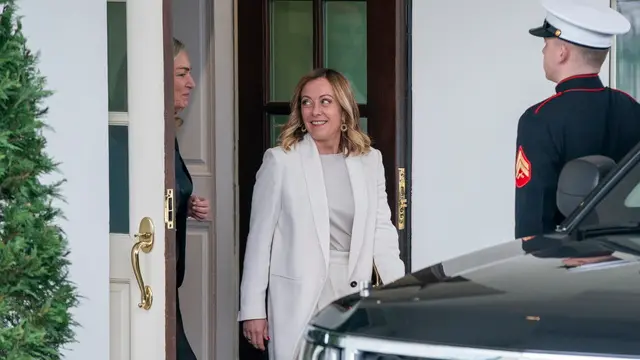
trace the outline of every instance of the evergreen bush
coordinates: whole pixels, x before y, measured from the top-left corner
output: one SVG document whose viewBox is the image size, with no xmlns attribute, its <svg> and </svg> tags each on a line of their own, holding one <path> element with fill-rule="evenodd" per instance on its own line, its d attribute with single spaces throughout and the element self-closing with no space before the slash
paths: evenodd
<svg viewBox="0 0 640 360">
<path fill-rule="evenodd" d="M 60 199 L 59 192 L 61 182 L 48 184 L 41 182 L 42 177 L 57 171 L 57 164 L 45 152 L 46 140 L 42 132 L 46 127 L 42 120 L 47 111 L 42 101 L 51 94 L 45 88 L 45 80 L 37 70 L 37 57 L 28 50 L 14 0 L 0 0 L 0 360 L 60 359 L 65 345 L 73 341 L 75 323 L 69 310 L 77 305 L 76 287 L 68 280 L 67 240 L 57 223 L 62 217 L 61 211 L 54 206 L 55 199 Z"/>
</svg>

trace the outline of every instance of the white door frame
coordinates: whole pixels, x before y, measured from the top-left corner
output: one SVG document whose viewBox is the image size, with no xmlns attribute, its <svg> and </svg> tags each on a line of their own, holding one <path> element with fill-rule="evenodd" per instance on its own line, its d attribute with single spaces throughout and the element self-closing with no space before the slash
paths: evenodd
<svg viewBox="0 0 640 360">
<path fill-rule="evenodd" d="M 209 0 L 211 36 L 210 60 L 207 65 L 213 70 L 211 79 L 213 100 L 209 112 L 212 116 L 215 137 L 213 146 L 214 152 L 215 195 L 212 200 L 215 237 L 214 251 L 215 255 L 214 264 L 215 274 L 212 285 L 215 308 L 212 314 L 215 326 L 213 353 L 215 359 L 238 359 L 238 331 L 237 312 L 239 307 L 238 300 L 238 266 L 239 262 L 238 249 L 237 145 L 237 42 L 237 22 L 236 18 L 237 0 Z"/>
</svg>

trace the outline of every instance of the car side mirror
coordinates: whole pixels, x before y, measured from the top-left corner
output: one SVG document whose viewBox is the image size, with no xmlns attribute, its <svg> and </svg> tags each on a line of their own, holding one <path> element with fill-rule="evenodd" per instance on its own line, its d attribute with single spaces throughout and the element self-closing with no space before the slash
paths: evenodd
<svg viewBox="0 0 640 360">
<path fill-rule="evenodd" d="M 556 202 L 559 209 L 565 217 L 572 213 L 580 204 L 584 199 L 602 180 L 616 165 L 615 161 L 607 157 L 599 155 L 592 155 L 575 159 L 565 164 L 560 174 L 558 182 Z"/>
</svg>

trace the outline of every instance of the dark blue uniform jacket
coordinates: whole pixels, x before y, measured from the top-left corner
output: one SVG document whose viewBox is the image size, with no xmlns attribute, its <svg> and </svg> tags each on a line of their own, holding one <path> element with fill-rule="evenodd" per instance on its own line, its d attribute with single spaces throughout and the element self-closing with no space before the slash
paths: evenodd
<svg viewBox="0 0 640 360">
<path fill-rule="evenodd" d="M 517 136 L 515 170 L 516 183 L 515 204 L 515 238 L 544 234 L 553 231 L 564 219 L 557 208 L 556 201 L 556 190 L 560 171 L 567 162 L 576 158 L 591 155 L 603 155 L 611 158 L 617 162 L 640 141 L 640 104 L 626 93 L 604 86 L 597 74 L 585 74 L 567 78 L 556 85 L 556 94 L 526 110 L 519 120 Z"/>
</svg>

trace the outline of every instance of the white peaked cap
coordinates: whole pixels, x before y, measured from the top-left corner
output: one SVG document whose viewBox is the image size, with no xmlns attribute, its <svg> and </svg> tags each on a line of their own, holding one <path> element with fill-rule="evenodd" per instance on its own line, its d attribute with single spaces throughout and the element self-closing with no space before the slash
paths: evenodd
<svg viewBox="0 0 640 360">
<path fill-rule="evenodd" d="M 599 0 L 542 0 L 542 5 L 547 12 L 546 18 L 543 25 L 529 30 L 530 34 L 540 37 L 556 37 L 574 44 L 586 47 L 604 49 L 611 47 L 614 35 L 626 34 L 631 28 L 630 22 L 621 14 L 608 6 L 609 1 Z"/>
</svg>

